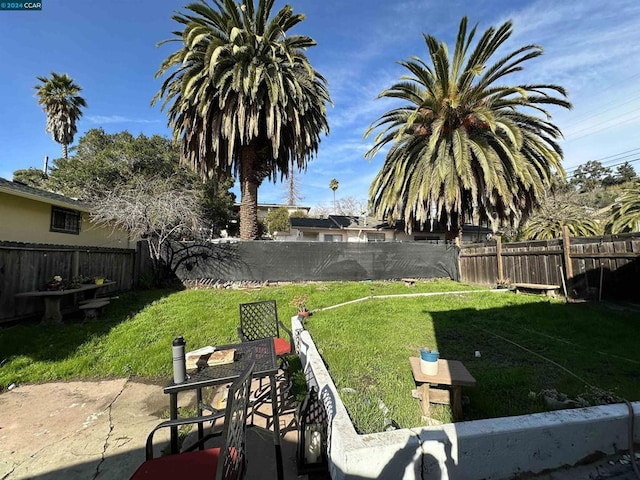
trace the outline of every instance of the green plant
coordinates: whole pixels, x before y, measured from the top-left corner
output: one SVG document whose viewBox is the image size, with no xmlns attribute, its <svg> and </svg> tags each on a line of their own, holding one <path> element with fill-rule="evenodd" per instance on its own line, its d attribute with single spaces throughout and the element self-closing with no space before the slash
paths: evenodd
<svg viewBox="0 0 640 480">
<path fill-rule="evenodd" d="M 298 313 L 299 312 L 308 312 L 308 309 L 307 304 L 309 296 L 306 294 L 301 294 L 303 295 L 298 295 L 293 298 L 289 303 L 290 306 L 297 308 Z"/>
</svg>

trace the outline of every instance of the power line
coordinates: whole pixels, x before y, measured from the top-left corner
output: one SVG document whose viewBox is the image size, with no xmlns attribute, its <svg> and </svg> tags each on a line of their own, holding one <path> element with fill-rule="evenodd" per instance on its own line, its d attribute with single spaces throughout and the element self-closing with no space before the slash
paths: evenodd
<svg viewBox="0 0 640 480">
<path fill-rule="evenodd" d="M 610 165 L 605 168 L 607 168 L 611 169 L 611 168 L 626 164 L 626 163 L 630 164 L 638 162 L 640 162 L 640 157 L 639 157 L 632 160 L 624 161 L 616 164 Z M 575 177 L 575 171 L 571 172 L 573 173 L 567 175 L 567 179 L 569 179 Z M 580 167 L 575 167 L 578 168 Z"/>
<path fill-rule="evenodd" d="M 566 130 L 570 130 L 580 124 L 584 123 L 588 120 L 602 116 L 605 113 L 610 111 L 615 110 L 622 106 L 628 105 L 637 99 L 640 99 L 640 95 L 638 95 L 633 97 L 625 99 L 624 101 L 609 108 L 602 110 L 600 110 L 596 113 L 582 117 L 582 119 L 578 121 L 573 123 L 572 125 L 568 126 Z M 571 133 L 568 133 L 567 136 L 571 135 Z"/>
<path fill-rule="evenodd" d="M 609 122 L 617 120 L 618 119 L 613 119 L 606 121 L 598 126 L 600 127 L 590 132 L 588 128 L 583 129 L 566 136 L 568 137 L 584 131 L 589 131 L 583 135 L 577 136 L 566 140 L 567 143 L 589 136 L 593 135 L 597 133 L 611 128 L 617 126 L 624 125 L 628 123 L 633 123 L 635 120 L 640 119 L 640 114 L 627 118 L 623 118 L 622 120 L 606 125 L 605 124 Z M 636 111 L 640 111 L 640 109 L 636 109 L 627 113 L 632 113 Z"/>
<path fill-rule="evenodd" d="M 567 129 L 575 128 L 575 126 L 585 122 L 586 120 L 600 116 L 602 113 L 610 111 L 629 103 L 634 100 L 640 97 L 640 96 L 634 96 L 630 98 L 629 97 L 617 104 L 615 104 L 604 110 L 598 110 L 598 113 L 588 115 L 579 117 L 573 118 L 574 122 L 573 124 L 567 127 Z M 601 92 L 608 89 L 605 87 L 616 85 L 618 91 L 620 85 L 627 85 L 632 86 L 634 83 L 630 81 L 640 77 L 640 72 L 623 79 L 613 77 L 609 82 L 600 85 Z"/>
<path fill-rule="evenodd" d="M 600 162 L 604 166 L 613 162 L 616 162 L 623 159 L 637 155 L 637 153 L 632 153 L 635 152 L 640 151 L 640 147 L 603 157 L 596 159 L 590 161 Z M 567 172 L 575 170 L 582 165 L 580 165 L 566 169 Z"/>
</svg>

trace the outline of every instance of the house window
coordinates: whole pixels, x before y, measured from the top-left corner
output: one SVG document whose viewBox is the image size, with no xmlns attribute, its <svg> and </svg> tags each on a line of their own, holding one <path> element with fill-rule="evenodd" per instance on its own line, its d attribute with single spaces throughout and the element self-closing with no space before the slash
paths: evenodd
<svg viewBox="0 0 640 480">
<path fill-rule="evenodd" d="M 367 241 L 370 242 L 384 242 L 385 240 L 385 234 L 383 233 L 367 233 Z"/>
<path fill-rule="evenodd" d="M 342 235 L 334 234 L 325 234 L 324 237 L 324 241 L 327 242 L 342 242 Z"/>
<path fill-rule="evenodd" d="M 55 232 L 74 234 L 80 234 L 80 229 L 81 215 L 79 211 L 71 210 L 52 206 L 50 231 Z"/>
</svg>

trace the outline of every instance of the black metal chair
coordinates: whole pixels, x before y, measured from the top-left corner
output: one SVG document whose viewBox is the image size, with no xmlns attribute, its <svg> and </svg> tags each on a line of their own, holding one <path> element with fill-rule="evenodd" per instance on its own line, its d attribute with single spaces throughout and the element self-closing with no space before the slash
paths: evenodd
<svg viewBox="0 0 640 480">
<path fill-rule="evenodd" d="M 240 326 L 237 331 L 241 341 L 250 341 L 267 338 L 273 338 L 275 352 L 280 361 L 279 368 L 282 372 L 279 376 L 282 381 L 279 394 L 281 399 L 279 404 L 284 405 L 292 388 L 292 383 L 289 377 L 289 364 L 286 358 L 287 354 L 296 353 L 293 344 L 293 337 L 291 331 L 280 322 L 278 318 L 276 300 L 263 301 L 240 304 L 239 308 Z M 257 413 L 256 407 L 262 404 L 268 397 L 268 390 L 264 386 L 260 378 L 260 385 L 255 393 L 255 398 L 252 404 L 252 424 L 253 422 L 253 415 Z M 280 337 L 280 329 L 287 333 L 289 340 Z"/>
<path fill-rule="evenodd" d="M 251 341 L 266 338 L 273 338 L 274 342 L 275 352 L 278 357 L 289 354 L 293 352 L 292 333 L 279 321 L 277 313 L 276 300 L 265 301 L 240 304 L 239 308 L 240 326 L 238 329 L 238 335 L 242 341 Z M 288 334 L 289 340 L 280 337 L 280 328 Z"/>
<path fill-rule="evenodd" d="M 146 461 L 139 467 L 131 478 L 134 480 L 153 479 L 199 478 L 206 478 L 222 480 L 239 479 L 243 478 L 245 471 L 245 454 L 247 414 L 252 376 L 255 364 L 253 362 L 229 388 L 225 411 L 210 415 L 165 421 L 154 428 L 147 438 L 146 449 Z M 200 424 L 221 418 L 224 414 L 223 430 L 205 436 L 189 447 L 186 452 L 161 457 L 153 458 L 153 435 L 161 428 L 191 424 Z M 216 448 L 202 449 L 205 442 L 215 436 L 222 436 L 223 446 Z"/>
</svg>

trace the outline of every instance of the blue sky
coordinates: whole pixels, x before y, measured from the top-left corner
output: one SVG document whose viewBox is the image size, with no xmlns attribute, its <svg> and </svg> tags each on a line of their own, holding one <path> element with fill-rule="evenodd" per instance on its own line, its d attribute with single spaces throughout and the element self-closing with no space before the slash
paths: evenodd
<svg viewBox="0 0 640 480">
<path fill-rule="evenodd" d="M 330 207 L 333 197 L 328 185 L 331 177 L 340 180 L 336 198 L 352 197 L 366 202 L 369 185 L 385 159 L 381 153 L 370 162 L 363 157 L 373 139 L 362 140 L 364 131 L 393 104 L 386 100 L 376 100 L 376 96 L 406 72 L 395 63 L 415 55 L 426 58 L 423 31 L 453 45 L 460 18 L 465 15 L 482 30 L 511 19 L 515 30 L 503 53 L 526 44 L 540 44 L 546 54 L 528 63 L 516 81 L 557 83 L 568 89 L 573 111 L 552 110 L 553 120 L 564 132 L 565 169 L 569 171 L 591 159 L 612 166 L 628 159 L 640 174 L 640 13 L 638 0 L 525 1 L 503 0 L 400 0 L 393 2 L 382 0 L 291 0 L 294 10 L 308 16 L 295 32 L 310 35 L 319 44 L 307 52 L 315 68 L 327 78 L 334 106 L 329 108 L 330 135 L 322 138 L 319 152 L 304 174 L 298 174 L 304 205 Z M 153 78 L 162 60 L 177 48 L 175 43 L 157 47 L 177 26 L 170 16 L 188 2 L 169 0 L 42 0 L 42 11 L 0 11 L 0 177 L 11 178 L 13 170 L 31 167 L 41 168 L 45 154 L 53 159 L 60 156 L 60 148 L 45 131 L 46 118 L 33 95 L 37 76 L 47 76 L 52 71 L 69 74 L 81 87 L 88 106 L 78 124 L 76 140 L 90 128 L 102 127 L 107 131 L 170 135 L 165 113 L 149 104 L 162 82 Z M 284 184 L 263 183 L 259 191 L 260 203 L 282 203 L 287 192 Z M 276 9 L 285 3 L 277 0 Z"/>
</svg>

